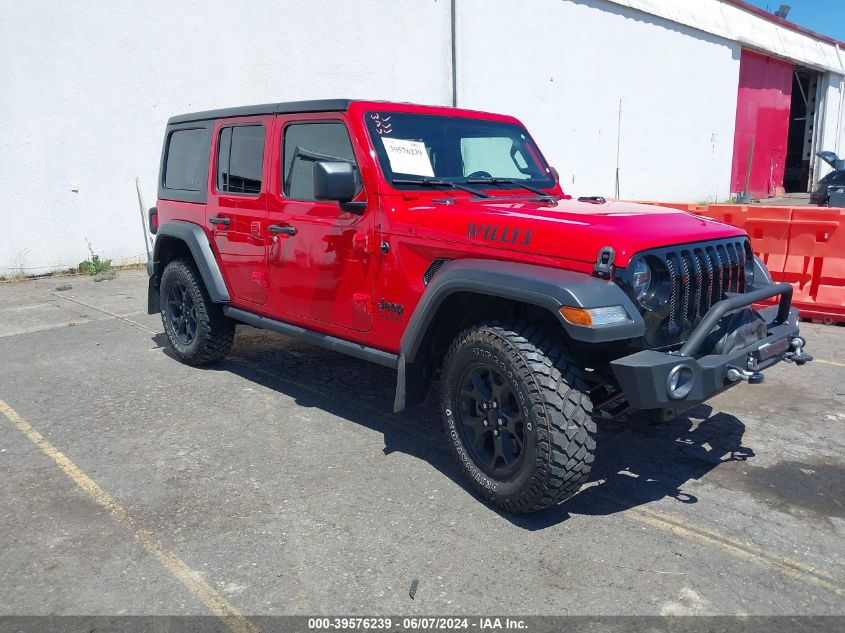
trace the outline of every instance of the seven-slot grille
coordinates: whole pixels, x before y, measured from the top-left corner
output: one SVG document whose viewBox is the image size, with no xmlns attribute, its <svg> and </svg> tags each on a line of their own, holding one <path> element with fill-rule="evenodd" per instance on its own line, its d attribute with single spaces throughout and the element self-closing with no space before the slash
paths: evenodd
<svg viewBox="0 0 845 633">
<path fill-rule="evenodd" d="M 742 293 L 746 292 L 745 267 L 747 256 L 745 240 L 736 240 L 697 245 L 675 250 L 667 250 L 665 254 L 665 262 L 671 289 L 669 300 L 669 320 L 667 324 L 670 330 L 686 330 L 691 325 L 697 325 L 712 305 L 722 299 L 725 293 Z"/>
</svg>

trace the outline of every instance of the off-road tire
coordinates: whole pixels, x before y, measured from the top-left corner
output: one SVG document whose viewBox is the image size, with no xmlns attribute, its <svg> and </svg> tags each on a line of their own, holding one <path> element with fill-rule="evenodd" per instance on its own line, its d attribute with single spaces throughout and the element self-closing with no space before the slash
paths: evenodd
<svg viewBox="0 0 845 633">
<path fill-rule="evenodd" d="M 442 406 L 446 433 L 451 452 L 477 492 L 498 507 L 511 512 L 533 512 L 559 503 L 575 494 L 588 476 L 594 457 L 596 428 L 584 372 L 557 338 L 546 329 L 522 321 L 484 323 L 467 329 L 456 338 L 446 356 L 442 377 Z M 512 466 L 516 471 L 498 478 L 476 460 L 466 432 L 459 431 L 465 410 L 478 411 L 471 396 L 467 396 L 467 377 L 482 369 L 484 363 L 490 363 L 508 383 L 504 387 L 510 390 L 510 402 L 518 402 L 523 421 L 522 461 Z M 507 446 L 515 446 L 513 438 Z"/>
<path fill-rule="evenodd" d="M 193 366 L 211 363 L 223 359 L 228 353 L 234 340 L 234 322 L 223 314 L 221 306 L 212 302 L 199 273 L 192 261 L 185 259 L 176 259 L 167 264 L 162 274 L 160 285 L 160 309 L 165 333 L 175 356 L 182 362 Z M 179 283 L 189 293 L 196 319 L 195 335 L 191 341 L 186 343 L 181 340 L 168 316 L 168 299 L 172 288 Z"/>
</svg>

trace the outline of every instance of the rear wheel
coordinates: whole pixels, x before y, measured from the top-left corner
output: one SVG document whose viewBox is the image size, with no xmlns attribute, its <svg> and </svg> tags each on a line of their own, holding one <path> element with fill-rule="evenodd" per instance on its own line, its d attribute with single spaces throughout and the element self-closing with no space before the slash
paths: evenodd
<svg viewBox="0 0 845 633">
<path fill-rule="evenodd" d="M 169 263 L 162 274 L 160 289 L 160 309 L 165 332 L 172 350 L 179 360 L 189 365 L 200 365 L 216 361 L 225 357 L 231 347 L 234 336 L 234 323 L 223 314 L 221 306 L 212 303 L 197 270 L 191 261 L 177 258 Z"/>
<path fill-rule="evenodd" d="M 444 365 L 442 401 L 446 431 L 451 451 L 477 491 L 503 509 L 516 512 L 531 512 L 559 503 L 577 492 L 588 475 L 593 460 L 595 424 L 592 418 L 592 408 L 583 371 L 558 341 L 543 329 L 521 322 L 497 323 L 479 325 L 463 332 L 451 346 Z"/>
</svg>

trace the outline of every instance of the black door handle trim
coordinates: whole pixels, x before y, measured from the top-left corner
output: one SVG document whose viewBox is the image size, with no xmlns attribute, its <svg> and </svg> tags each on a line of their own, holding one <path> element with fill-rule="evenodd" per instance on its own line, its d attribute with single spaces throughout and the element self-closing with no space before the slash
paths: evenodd
<svg viewBox="0 0 845 633">
<path fill-rule="evenodd" d="M 214 217 L 208 219 L 209 223 L 216 225 L 223 225 L 227 226 L 230 225 L 230 219 L 226 217 Z"/>
<path fill-rule="evenodd" d="M 273 234 L 285 234 L 291 236 L 296 235 L 297 231 L 295 227 L 287 225 L 279 225 L 273 224 L 268 227 L 269 232 Z"/>
</svg>

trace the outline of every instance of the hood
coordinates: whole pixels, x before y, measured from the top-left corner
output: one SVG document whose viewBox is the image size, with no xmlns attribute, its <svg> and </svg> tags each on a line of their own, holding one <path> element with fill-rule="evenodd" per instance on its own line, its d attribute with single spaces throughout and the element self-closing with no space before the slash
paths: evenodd
<svg viewBox="0 0 845 633">
<path fill-rule="evenodd" d="M 595 204 L 564 199 L 555 204 L 514 198 L 481 200 L 457 197 L 446 200 L 431 200 L 411 207 L 418 237 L 487 245 L 497 248 L 594 263 L 602 247 L 609 246 L 616 250 L 615 265 L 625 267 L 634 253 L 653 248 L 744 235 L 741 229 L 674 209 L 617 201 Z"/>
</svg>

